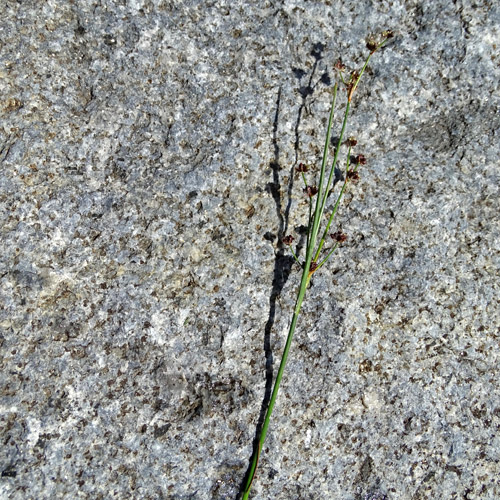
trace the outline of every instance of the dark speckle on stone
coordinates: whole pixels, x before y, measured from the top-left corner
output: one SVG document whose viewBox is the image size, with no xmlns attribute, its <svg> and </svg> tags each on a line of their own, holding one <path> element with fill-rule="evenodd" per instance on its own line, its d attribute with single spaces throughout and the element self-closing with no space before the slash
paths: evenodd
<svg viewBox="0 0 500 500">
<path fill-rule="evenodd" d="M 155 425 L 154 433 L 154 437 L 157 438 L 164 436 L 168 431 L 171 426 L 171 424 L 164 424 L 166 425 L 156 426 Z"/>
<path fill-rule="evenodd" d="M 8 478 L 16 478 L 17 474 L 17 471 L 12 467 L 10 466 L 3 470 L 2 469 L 1 477 Z"/>
<path fill-rule="evenodd" d="M 106 34 L 103 38 L 105 44 L 109 46 L 113 46 L 117 44 L 116 38 L 114 35 L 110 34 Z"/>
<path fill-rule="evenodd" d="M 329 86 L 331 85 L 331 79 L 328 73 L 323 73 L 321 77 L 321 81 L 324 85 Z"/>
</svg>

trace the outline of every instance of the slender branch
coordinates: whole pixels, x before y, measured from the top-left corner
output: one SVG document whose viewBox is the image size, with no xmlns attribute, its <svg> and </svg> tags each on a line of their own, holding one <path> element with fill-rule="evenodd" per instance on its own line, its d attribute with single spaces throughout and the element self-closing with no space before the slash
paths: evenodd
<svg viewBox="0 0 500 500">
<path fill-rule="evenodd" d="M 378 50 L 386 43 L 389 38 L 390 37 L 387 37 L 373 49 L 367 58 L 355 81 L 348 94 L 348 102 L 350 103 L 352 99 L 352 97 L 367 66 L 372 55 Z"/>
<path fill-rule="evenodd" d="M 309 198 L 309 203 L 308 222 L 307 232 L 306 245 L 306 249 L 309 248 L 309 244 L 310 242 L 309 240 L 310 236 L 310 232 L 312 221 L 312 198 Z"/>
<path fill-rule="evenodd" d="M 296 262 L 300 265 L 300 262 L 298 258 L 293 250 L 292 245 L 289 246 L 289 247 L 293 257 Z"/>
<path fill-rule="evenodd" d="M 321 216 L 324 212 L 325 207 L 327 200 L 328 191 L 332 182 L 336 164 L 340 150 L 347 123 L 349 112 L 350 106 L 350 102 L 347 102 L 346 108 L 342 125 L 341 131 L 337 145 L 329 176 L 327 185 L 327 189 L 322 201 L 320 215 Z"/>
<path fill-rule="evenodd" d="M 328 261 L 330 257 L 337 248 L 338 248 L 339 244 L 337 242 L 335 245 L 330 251 L 321 263 L 317 266 L 316 270 L 318 270 Z"/>
<path fill-rule="evenodd" d="M 304 184 L 304 185 L 306 188 L 308 184 L 307 183 L 307 179 L 306 181 L 305 175 L 306 174 L 302 173 L 302 177 Z"/>
<path fill-rule="evenodd" d="M 351 147 L 349 147 L 348 155 L 347 156 L 345 176 L 344 182 L 331 214 L 329 218 L 326 226 L 321 238 L 317 251 L 313 260 L 317 260 L 324 244 L 330 227 L 337 212 L 339 205 L 344 193 L 347 186 L 348 176 L 350 163 L 350 159 Z"/>
<path fill-rule="evenodd" d="M 316 205 L 314 214 L 313 225 L 309 242 L 309 247 L 307 248 L 307 252 L 312 257 L 313 248 L 315 246 L 321 220 L 321 216 L 323 212 L 324 208 L 322 201 L 323 185 L 328 154 L 329 142 L 330 144 L 331 129 L 334 113 L 334 108 L 337 94 L 338 84 L 336 83 L 333 90 L 333 96 L 326 137 L 321 168 Z"/>
</svg>

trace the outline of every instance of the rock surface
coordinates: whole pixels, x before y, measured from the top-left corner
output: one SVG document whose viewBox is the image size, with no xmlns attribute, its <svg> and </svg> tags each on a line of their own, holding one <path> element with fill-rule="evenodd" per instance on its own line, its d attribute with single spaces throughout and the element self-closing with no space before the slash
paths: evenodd
<svg viewBox="0 0 500 500">
<path fill-rule="evenodd" d="M 421 500 L 442 499 L 494 500 L 500 498 L 499 289 L 499 154 L 500 6 L 492 1 L 351 0 L 343 2 L 146 0 L 46 2 L 5 0 L 0 17 L 0 200 L 1 222 L 0 293 L 1 404 L 0 497 L 7 499 L 235 499 L 248 466 L 257 420 L 284 345 L 301 271 L 278 240 L 290 232 L 301 246 L 307 209 L 300 180 L 292 171 L 299 161 L 319 167 L 337 59 L 356 69 L 367 55 L 366 36 L 390 28 L 397 36 L 374 57 L 355 96 L 347 134 L 357 137 L 356 151 L 369 159 L 342 204 L 336 226 L 350 236 L 334 259 L 317 274 L 306 299 L 253 492 L 253 499 Z"/>
</svg>

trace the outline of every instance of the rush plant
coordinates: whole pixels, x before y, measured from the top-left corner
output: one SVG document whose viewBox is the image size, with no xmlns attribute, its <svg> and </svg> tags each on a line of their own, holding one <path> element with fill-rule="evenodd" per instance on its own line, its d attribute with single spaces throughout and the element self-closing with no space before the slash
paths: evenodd
<svg viewBox="0 0 500 500">
<path fill-rule="evenodd" d="M 386 31 L 378 37 L 371 37 L 366 44 L 370 52 L 360 70 L 346 74 L 346 68 L 340 59 L 335 65 L 341 84 L 345 87 L 347 99 L 339 136 L 329 168 L 327 168 L 332 127 L 339 83 L 334 84 L 333 96 L 326 134 L 319 178 L 316 184 L 309 183 L 306 176 L 309 168 L 301 163 L 296 169 L 304 181 L 304 192 L 309 202 L 309 216 L 307 234 L 305 262 L 300 262 L 292 247 L 294 239 L 291 235 L 283 237 L 283 243 L 289 246 L 292 255 L 302 268 L 302 274 L 289 331 L 266 414 L 254 449 L 242 494 L 242 500 L 247 500 L 255 477 L 258 463 L 269 427 L 271 417 L 276 401 L 303 302 L 312 276 L 326 264 L 340 244 L 346 240 L 347 236 L 339 231 L 330 234 L 330 229 L 339 208 L 342 199 L 350 183 L 355 183 L 359 178 L 358 168 L 367 162 L 362 154 L 352 156 L 352 149 L 356 144 L 356 140 L 351 137 L 344 141 L 349 114 L 353 97 L 361 79 L 373 54 L 383 47 L 387 40 L 393 36 L 392 32 Z M 343 179 L 334 204 L 329 213 L 325 215 L 328 201 L 332 193 L 340 152 L 347 149 Z M 328 240 L 332 241 L 330 249 L 324 248 Z M 322 223 L 326 218 L 323 230 Z"/>
</svg>

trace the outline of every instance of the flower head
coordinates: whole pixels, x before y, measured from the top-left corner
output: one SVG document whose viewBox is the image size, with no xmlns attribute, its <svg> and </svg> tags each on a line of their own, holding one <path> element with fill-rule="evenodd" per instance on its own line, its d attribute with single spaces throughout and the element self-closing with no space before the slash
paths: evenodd
<svg viewBox="0 0 500 500">
<path fill-rule="evenodd" d="M 341 58 L 339 58 L 333 67 L 337 70 L 343 72 L 341 71 L 345 71 L 346 67 L 343 63 Z"/>
<path fill-rule="evenodd" d="M 338 231 L 330 235 L 331 237 L 335 242 L 342 243 L 346 241 L 348 236 L 340 231 Z"/>
<path fill-rule="evenodd" d="M 357 145 L 357 141 L 354 137 L 350 137 L 345 141 L 345 145 L 347 145 L 349 147 L 353 147 Z"/>
<path fill-rule="evenodd" d="M 356 183 L 359 181 L 360 177 L 357 171 L 351 170 L 347 173 L 347 178 L 348 180 L 354 182 L 352 183 Z"/>
<path fill-rule="evenodd" d="M 372 35 L 371 37 L 369 37 L 366 43 L 366 46 L 372 53 L 375 52 L 378 46 L 378 44 L 376 40 Z"/>
<path fill-rule="evenodd" d="M 356 164 L 362 165 L 366 165 L 367 161 L 365 156 L 362 154 L 360 154 L 356 156 L 354 160 Z"/>
<path fill-rule="evenodd" d="M 318 188 L 315 186 L 308 185 L 303 190 L 306 195 L 311 198 L 312 197 L 318 193 Z"/>
</svg>

